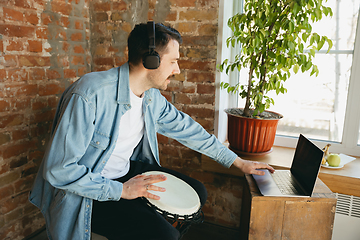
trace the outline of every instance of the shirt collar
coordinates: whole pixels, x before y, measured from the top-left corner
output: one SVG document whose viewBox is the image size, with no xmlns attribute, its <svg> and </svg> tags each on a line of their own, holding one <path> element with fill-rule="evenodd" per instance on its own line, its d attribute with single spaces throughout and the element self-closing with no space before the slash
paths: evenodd
<svg viewBox="0 0 360 240">
<path fill-rule="evenodd" d="M 130 96 L 129 77 L 129 67 L 128 63 L 126 63 L 119 67 L 119 74 L 117 94 L 117 103 L 120 104 L 130 104 Z"/>
<path fill-rule="evenodd" d="M 128 62 L 119 67 L 119 72 L 118 76 L 119 76 L 118 82 L 117 97 L 117 103 L 120 104 L 130 104 L 130 95 L 129 76 L 129 66 Z M 151 100 L 150 90 L 146 90 L 144 94 L 144 102 L 145 100 L 147 104 L 150 104 Z"/>
</svg>

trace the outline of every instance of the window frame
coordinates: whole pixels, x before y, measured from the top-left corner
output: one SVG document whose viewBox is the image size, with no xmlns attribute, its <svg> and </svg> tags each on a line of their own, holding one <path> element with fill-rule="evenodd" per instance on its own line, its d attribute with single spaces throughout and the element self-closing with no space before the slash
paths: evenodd
<svg viewBox="0 0 360 240">
<path fill-rule="evenodd" d="M 357 144 L 359 136 L 360 120 L 360 110 L 359 106 L 360 100 L 360 94 L 357 93 L 360 89 L 360 68 L 355 68 L 360 65 L 360 9 L 359 9 L 353 55 L 353 59 L 349 82 L 349 88 L 346 109 L 344 126 L 342 140 L 340 143 L 321 140 L 311 139 L 315 144 L 322 148 L 328 143 L 331 143 L 331 152 L 335 152 L 342 153 L 354 156 L 360 156 L 360 145 Z M 215 134 L 221 142 L 225 142 L 227 133 L 227 117 L 223 109 L 233 107 L 237 107 L 238 96 L 235 94 L 229 94 L 224 90 L 220 89 L 220 82 L 228 82 L 234 85 L 238 80 L 239 74 L 236 70 L 227 75 L 218 71 L 216 75 L 216 84 L 215 107 L 216 116 L 215 117 Z M 217 63 L 219 64 L 227 58 L 235 56 L 240 48 L 228 49 L 226 46 L 226 40 L 232 33 L 227 25 L 227 21 L 234 13 L 241 11 L 242 7 L 243 1 L 229 1 L 221 0 L 219 8 L 219 24 L 218 47 Z M 297 143 L 298 138 L 288 136 L 276 135 L 274 145 L 277 146 L 295 148 Z M 226 9 L 233 9 L 233 12 L 226 11 Z"/>
</svg>

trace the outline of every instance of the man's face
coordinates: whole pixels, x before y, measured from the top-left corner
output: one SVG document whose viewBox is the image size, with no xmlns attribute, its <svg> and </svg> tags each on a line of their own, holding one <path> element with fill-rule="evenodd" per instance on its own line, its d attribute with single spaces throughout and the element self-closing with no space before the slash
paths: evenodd
<svg viewBox="0 0 360 240">
<path fill-rule="evenodd" d="M 178 60 L 180 55 L 179 52 L 179 43 L 175 40 L 170 40 L 165 51 L 165 52 L 161 57 L 161 62 L 159 68 L 158 68 L 154 70 L 149 70 L 147 77 L 147 79 L 149 83 L 151 88 L 156 88 L 162 90 L 166 90 L 167 86 L 170 82 L 170 77 L 174 75 L 175 74 L 179 74 L 180 70 L 178 64 Z"/>
</svg>

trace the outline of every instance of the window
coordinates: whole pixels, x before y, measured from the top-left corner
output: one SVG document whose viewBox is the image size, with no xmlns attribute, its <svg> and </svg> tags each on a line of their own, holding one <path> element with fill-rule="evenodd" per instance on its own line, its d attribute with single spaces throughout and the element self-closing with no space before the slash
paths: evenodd
<svg viewBox="0 0 360 240">
<path fill-rule="evenodd" d="M 331 38 L 334 44 L 330 53 L 326 54 L 326 50 L 317 53 L 314 62 L 318 67 L 320 72 L 318 77 L 310 76 L 309 72 L 294 74 L 287 81 L 285 87 L 289 90 L 285 95 L 272 95 L 276 104 L 268 110 L 280 113 L 285 116 L 279 123 L 275 145 L 290 147 L 296 147 L 297 137 L 301 133 L 313 140 L 320 148 L 331 142 L 331 152 L 340 152 L 356 156 L 360 156 L 360 76 L 360 69 L 354 66 L 360 66 L 360 39 L 359 8 L 360 0 L 328 0 L 325 4 L 333 9 L 333 18 L 326 18 L 313 25 L 313 31 Z M 239 74 L 235 73 L 227 78 L 220 76 L 219 81 L 227 81 L 231 83 L 245 77 L 247 73 L 241 71 Z M 237 96 L 232 95 L 224 108 L 237 106 L 244 107 L 243 99 L 238 99 Z M 220 140 L 225 140 L 224 128 L 223 124 L 218 126 L 217 133 Z M 225 93 L 219 92 L 219 103 Z M 219 123 L 223 116 L 219 109 Z M 223 27 L 228 28 L 225 20 Z"/>
</svg>

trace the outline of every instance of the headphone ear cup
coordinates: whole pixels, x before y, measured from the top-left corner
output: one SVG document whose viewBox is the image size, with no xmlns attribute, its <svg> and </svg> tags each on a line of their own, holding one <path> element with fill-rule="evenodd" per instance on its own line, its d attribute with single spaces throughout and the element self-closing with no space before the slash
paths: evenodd
<svg viewBox="0 0 360 240">
<path fill-rule="evenodd" d="M 146 53 L 143 57 L 143 66 L 147 69 L 157 69 L 160 65 L 160 58 L 159 54 L 155 51 L 150 52 L 152 53 Z"/>
</svg>

